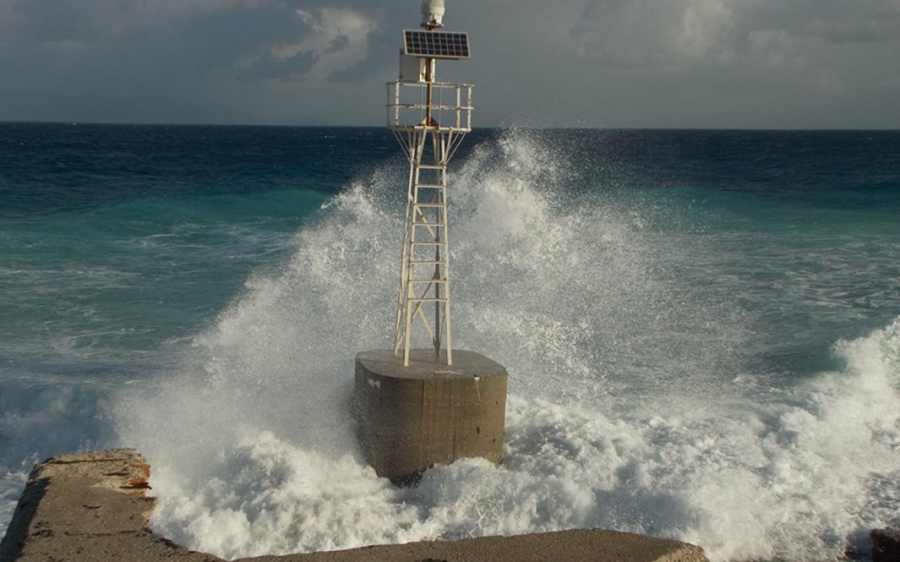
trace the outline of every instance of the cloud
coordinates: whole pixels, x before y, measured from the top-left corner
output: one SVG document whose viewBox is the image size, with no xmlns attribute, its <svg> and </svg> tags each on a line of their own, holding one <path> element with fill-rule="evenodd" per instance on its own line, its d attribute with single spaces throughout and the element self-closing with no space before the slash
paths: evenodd
<svg viewBox="0 0 900 562">
<path fill-rule="evenodd" d="M 370 48 L 373 44 L 370 39 L 380 37 L 380 26 L 375 18 L 356 8 L 340 7 L 323 7 L 314 9 L 297 9 L 298 16 L 314 31 L 300 42 L 284 47 L 288 50 L 311 50 L 317 54 L 317 64 L 314 70 L 316 76 L 326 81 L 333 75 L 354 67 L 371 56 Z"/>
<path fill-rule="evenodd" d="M 851 2 L 840 0 L 795 0 L 791 2 L 779 2 L 774 0 L 745 5 L 740 12 L 741 24 L 746 34 L 761 29 L 777 29 L 796 37 L 818 38 L 830 44 L 900 42 L 900 3 L 896 0 L 855 0 Z"/>
<path fill-rule="evenodd" d="M 734 11 L 729 0 L 592 0 L 587 6 L 579 22 L 571 31 L 577 57 L 586 63 L 626 67 L 648 67 L 669 65 L 705 59 L 719 59 L 727 57 L 731 53 L 730 38 L 733 32 Z"/>
<path fill-rule="evenodd" d="M 352 67 L 368 56 L 368 36 L 378 26 L 377 9 L 361 1 L 338 7 L 321 0 L 119 0 L 0 0 L 0 77 L 5 84 L 5 107 L 0 109 L 0 119 L 103 121 L 253 121 L 253 115 L 271 115 L 273 119 L 290 112 L 299 95 L 310 98 L 302 104 L 312 112 L 330 96 L 321 88 L 331 74 Z M 304 91 L 286 91 L 285 84 L 307 82 Z M 284 104 L 280 113 L 272 104 Z"/>
<path fill-rule="evenodd" d="M 440 65 L 439 79 L 477 83 L 478 124 L 529 122 L 585 126 L 672 126 L 781 123 L 783 115 L 804 114 L 804 126 L 837 122 L 848 107 L 857 115 L 875 114 L 864 123 L 900 125 L 895 107 L 900 55 L 900 0 L 541 0 L 453 0 L 445 19 L 448 29 L 471 32 L 473 60 Z M 181 121 L 198 119 L 223 122 L 303 122 L 308 116 L 340 123 L 379 123 L 383 82 L 396 77 L 401 28 L 419 25 L 418 1 L 412 0 L 309 0 L 0 0 L 0 77 L 5 87 L 0 119 L 81 120 Z"/>
<path fill-rule="evenodd" d="M 152 17 L 163 16 L 170 17 L 202 14 L 207 15 L 225 11 L 229 11 L 237 7 L 252 9 L 274 3 L 264 0 L 137 0 L 135 3 L 136 11 L 146 16 Z"/>
<path fill-rule="evenodd" d="M 0 11 L 3 15 L 4 24 L 2 29 L 7 37 L 12 36 L 21 41 L 54 43 L 59 42 L 85 42 L 96 41 L 123 33 L 134 19 L 132 9 L 129 4 L 112 0 L 87 0 L 76 2 L 61 2 L 57 0 L 1 0 Z"/>
<path fill-rule="evenodd" d="M 318 56 L 315 51 L 302 51 L 288 57 L 280 58 L 268 54 L 258 57 L 250 66 L 239 73 L 240 79 L 252 81 L 261 80 L 278 79 L 284 81 L 300 78 L 310 72 L 318 60 Z"/>
<path fill-rule="evenodd" d="M 745 80 L 754 88 L 791 88 L 798 92 L 838 93 L 866 87 L 864 82 L 881 81 L 878 72 L 890 72 L 883 47 L 895 55 L 900 42 L 900 3 L 896 0 L 793 0 L 789 2 L 776 0 L 590 0 L 580 20 L 571 29 L 570 36 L 577 59 L 582 63 L 597 66 L 647 71 L 661 68 L 705 70 L 699 85 L 720 88 L 727 82 L 733 85 Z M 736 79 L 735 70 L 740 70 L 747 79 Z M 871 69 L 867 76 L 863 69 Z"/>
<path fill-rule="evenodd" d="M 807 49 L 810 53 L 823 44 L 900 42 L 900 3 L 896 0 L 799 0 L 758 0 L 751 2 L 744 0 L 590 0 L 578 24 L 571 29 L 571 36 L 578 59 L 585 63 L 624 67 L 647 67 L 679 64 L 735 62 L 738 57 L 760 56 L 781 68 L 789 58 L 797 61 L 798 49 Z"/>
<path fill-rule="evenodd" d="M 868 90 L 872 82 L 879 82 L 883 73 L 893 74 L 888 59 L 893 58 L 900 43 L 900 4 L 895 0 L 859 0 L 852 2 L 829 0 L 798 0 L 787 4 L 769 0 L 745 8 L 738 12 L 736 43 L 735 48 L 740 51 L 741 63 L 767 73 L 768 78 L 805 85 L 806 91 L 822 93 L 840 93 L 853 90 Z"/>
<path fill-rule="evenodd" d="M 339 52 L 344 50 L 349 47 L 351 43 L 349 37 L 342 34 L 335 37 L 328 45 L 324 52 L 328 54 Z"/>
<path fill-rule="evenodd" d="M 355 63 L 348 67 L 336 70 L 327 76 L 328 82 L 351 82 L 365 80 L 379 74 L 389 67 L 393 67 L 397 64 L 399 39 L 396 34 L 387 32 L 383 29 L 377 28 L 368 33 L 365 42 L 367 46 L 365 58 L 361 58 Z"/>
</svg>

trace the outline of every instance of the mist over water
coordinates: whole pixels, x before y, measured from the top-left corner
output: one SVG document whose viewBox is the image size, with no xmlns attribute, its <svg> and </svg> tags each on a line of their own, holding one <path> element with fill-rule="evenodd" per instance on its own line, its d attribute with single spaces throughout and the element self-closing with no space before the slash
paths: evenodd
<svg viewBox="0 0 900 562">
<path fill-rule="evenodd" d="M 768 249 L 740 248 L 728 231 L 693 229 L 690 205 L 674 205 L 681 192 L 661 193 L 658 201 L 643 201 L 572 165 L 564 150 L 529 134 L 512 132 L 475 148 L 450 174 L 454 346 L 483 353 L 508 367 L 510 380 L 504 465 L 497 467 L 476 459 L 428 470 L 418 488 L 396 488 L 367 466 L 355 442 L 349 408 L 356 351 L 389 347 L 396 295 L 405 172 L 384 167 L 332 198 L 320 216 L 297 232 L 290 259 L 252 274 L 242 294 L 182 351 L 173 373 L 152 384 L 136 385 L 115 397 L 113 408 L 120 441 L 145 453 L 153 467 L 152 485 L 159 498 L 151 526 L 174 541 L 227 558 L 352 547 L 362 545 L 592 527 L 645 533 L 697 543 L 716 561 L 760 559 L 818 560 L 839 557 L 850 547 L 866 552 L 868 529 L 899 522 L 900 488 L 900 317 L 866 333 L 831 338 L 811 373 L 798 368 L 797 347 L 811 348 L 822 332 L 802 332 L 795 348 L 775 341 L 794 329 L 777 321 L 814 306 L 829 286 L 779 291 L 759 278 L 773 262 Z M 753 286 L 767 286 L 769 297 L 757 299 Z"/>
</svg>

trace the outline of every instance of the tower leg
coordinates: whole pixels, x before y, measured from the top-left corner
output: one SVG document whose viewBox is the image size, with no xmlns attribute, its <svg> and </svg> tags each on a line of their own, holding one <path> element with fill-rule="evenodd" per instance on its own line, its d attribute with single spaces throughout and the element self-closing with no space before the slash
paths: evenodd
<svg viewBox="0 0 900 562">
<path fill-rule="evenodd" d="M 437 359 L 443 356 L 446 365 L 452 365 L 450 322 L 450 288 L 447 207 L 447 165 L 450 155 L 449 147 L 453 141 L 453 132 L 424 129 L 409 132 L 406 139 L 410 165 L 406 222 L 401 260 L 401 267 L 393 348 L 395 356 L 403 356 L 404 367 L 409 365 L 409 350 L 412 346 L 412 324 L 420 323 L 429 337 Z"/>
</svg>

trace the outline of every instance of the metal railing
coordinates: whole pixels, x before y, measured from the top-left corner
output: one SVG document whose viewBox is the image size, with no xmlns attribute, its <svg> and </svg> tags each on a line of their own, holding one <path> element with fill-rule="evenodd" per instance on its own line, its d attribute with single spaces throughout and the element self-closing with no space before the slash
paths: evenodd
<svg viewBox="0 0 900 562">
<path fill-rule="evenodd" d="M 473 84 L 437 82 L 398 82 L 388 83 L 387 115 L 387 125 L 396 131 L 407 131 L 431 129 L 467 132 L 471 131 L 472 94 Z"/>
</svg>

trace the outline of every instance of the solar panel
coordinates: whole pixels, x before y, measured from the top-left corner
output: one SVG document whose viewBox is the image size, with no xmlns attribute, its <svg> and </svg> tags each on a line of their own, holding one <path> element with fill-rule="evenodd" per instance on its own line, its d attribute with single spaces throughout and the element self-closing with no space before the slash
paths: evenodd
<svg viewBox="0 0 900 562">
<path fill-rule="evenodd" d="M 469 47 L 468 34 L 464 32 L 450 32 L 415 30 L 404 30 L 404 37 L 405 53 L 412 56 L 451 59 L 471 58 Z"/>
</svg>

